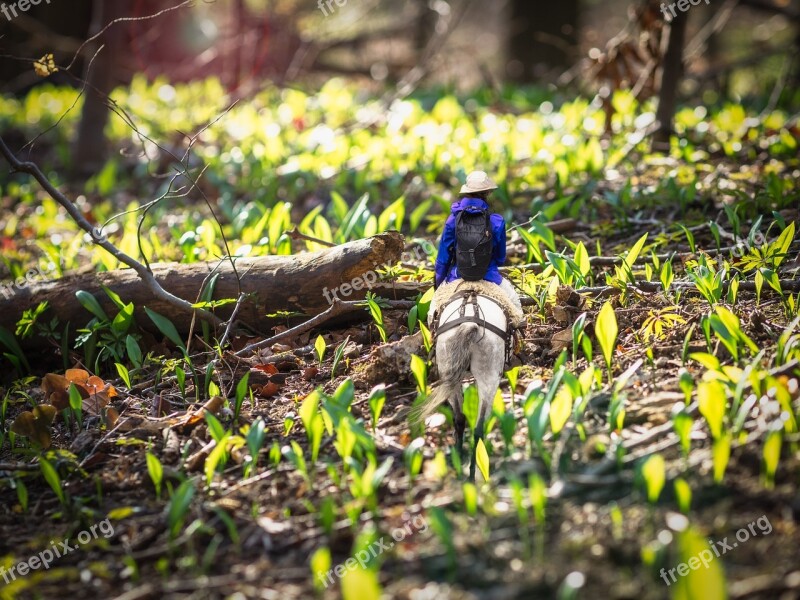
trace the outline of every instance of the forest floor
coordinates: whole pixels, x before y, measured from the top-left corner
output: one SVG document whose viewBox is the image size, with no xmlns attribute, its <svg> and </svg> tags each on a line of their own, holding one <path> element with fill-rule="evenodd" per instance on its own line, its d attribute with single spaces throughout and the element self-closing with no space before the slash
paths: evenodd
<svg viewBox="0 0 800 600">
<path fill-rule="evenodd" d="M 523 348 L 501 384 L 487 438 L 488 476 L 469 483 L 454 452 L 451 418 L 445 409 L 420 430 L 408 424 L 408 409 L 436 383 L 424 349 L 409 336 L 409 311 L 390 308 L 312 330 L 245 358 L 214 352 L 198 330 L 189 365 L 175 343 L 142 333 L 140 357 L 128 347 L 122 370 L 110 362 L 91 378 L 80 351 L 70 351 L 68 372 L 57 349 L 30 353 L 31 375 L 1 387 L 0 502 L 0 599 L 25 598 L 379 598 L 628 598 L 800 598 L 800 361 L 797 158 L 774 170 L 765 190 L 767 158 L 742 167 L 737 156 L 708 164 L 713 185 L 697 188 L 693 179 L 666 192 L 659 182 L 687 164 L 669 158 L 639 169 L 630 187 L 599 178 L 592 193 L 559 196 L 569 223 L 554 234 L 547 219 L 509 235 L 507 274 L 524 293 L 527 324 Z M 419 261 L 391 277 L 427 290 L 430 264 Z M 377 362 L 387 346 L 420 356 L 394 364 Z M 30 204 L 17 213 L 21 229 L 42 216 Z M 47 402 L 65 409 L 56 417 L 37 407 Z M 515 215 L 520 223 L 532 217 L 526 204 Z M 416 316 L 424 315 L 424 297 L 415 299 Z M 254 340 L 236 336 L 234 350 Z"/>
</svg>

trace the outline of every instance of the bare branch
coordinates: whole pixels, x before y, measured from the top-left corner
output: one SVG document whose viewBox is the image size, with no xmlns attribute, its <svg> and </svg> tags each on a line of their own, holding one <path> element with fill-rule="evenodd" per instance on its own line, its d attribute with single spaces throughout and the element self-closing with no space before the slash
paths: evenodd
<svg viewBox="0 0 800 600">
<path fill-rule="evenodd" d="M 203 309 L 195 309 L 190 302 L 175 296 L 164 289 L 157 281 L 149 269 L 133 258 L 120 250 L 101 234 L 100 230 L 93 227 L 71 200 L 55 187 L 34 162 L 23 162 L 19 160 L 6 144 L 4 139 L 0 135 L 0 152 L 11 166 L 13 171 L 31 175 L 50 196 L 63 207 L 78 226 L 91 236 L 93 243 L 107 251 L 119 261 L 133 269 L 157 298 L 189 313 L 193 313 L 215 325 L 221 325 L 221 320 L 211 313 Z"/>
</svg>

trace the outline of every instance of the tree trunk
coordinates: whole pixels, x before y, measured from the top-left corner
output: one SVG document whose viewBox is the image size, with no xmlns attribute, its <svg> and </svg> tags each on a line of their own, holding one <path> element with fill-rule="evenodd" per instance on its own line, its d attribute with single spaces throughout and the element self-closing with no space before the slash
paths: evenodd
<svg viewBox="0 0 800 600">
<path fill-rule="evenodd" d="M 119 25 L 113 25 L 93 43 L 88 55 L 84 77 L 87 82 L 82 112 L 75 143 L 72 170 L 74 175 L 82 177 L 91 176 L 101 169 L 108 158 L 107 141 L 105 131 L 110 112 L 107 103 L 107 97 L 113 90 L 117 82 L 115 75 L 119 52 L 122 47 L 123 34 Z M 91 35 L 95 35 L 114 19 L 122 16 L 119 3 L 105 0 L 94 0 Z M 91 60 L 101 45 L 105 46 L 95 58 Z"/>
<path fill-rule="evenodd" d="M 670 138 L 673 132 L 673 120 L 676 109 L 678 90 L 683 74 L 683 52 L 688 14 L 676 10 L 677 16 L 671 20 L 667 49 L 664 57 L 656 118 L 659 124 L 659 128 L 654 135 L 654 148 L 661 150 L 668 150 Z"/>
<path fill-rule="evenodd" d="M 577 46 L 577 35 L 579 24 L 579 0 L 562 0 L 553 3 L 527 0 L 513 0 L 511 9 L 509 61 L 508 74 L 513 80 L 524 83 L 540 80 L 554 69 L 564 69 L 571 66 L 574 52 Z"/>
<path fill-rule="evenodd" d="M 236 260 L 236 267 L 241 280 L 241 291 L 249 296 L 238 312 L 238 322 L 259 330 L 277 322 L 277 318 L 266 316 L 280 311 L 299 312 L 308 315 L 318 314 L 327 309 L 335 296 L 343 300 L 356 300 L 365 298 L 368 283 L 372 288 L 377 278 L 374 270 L 382 266 L 399 262 L 405 240 L 400 233 L 390 232 L 363 240 L 359 240 L 318 252 L 286 256 L 269 256 Z M 144 311 L 146 307 L 168 318 L 181 333 L 189 332 L 192 316 L 154 297 L 132 269 L 126 269 L 103 273 L 92 273 L 37 283 L 12 289 L 0 288 L 0 325 L 13 331 L 24 310 L 37 306 L 40 302 L 48 301 L 50 307 L 42 319 L 58 318 L 61 325 L 70 321 L 72 330 L 85 325 L 92 317 L 78 302 L 75 293 L 82 289 L 94 295 L 111 319 L 118 311 L 100 286 L 105 286 L 117 293 L 125 303 L 134 303 L 137 325 L 155 332 L 154 326 Z M 152 264 L 152 270 L 159 283 L 171 293 L 195 302 L 211 272 L 219 273 L 212 297 L 217 300 L 235 298 L 240 294 L 236 277 L 228 261 L 190 264 L 166 263 Z M 232 302 L 213 311 L 221 318 L 228 319 L 234 307 Z"/>
</svg>

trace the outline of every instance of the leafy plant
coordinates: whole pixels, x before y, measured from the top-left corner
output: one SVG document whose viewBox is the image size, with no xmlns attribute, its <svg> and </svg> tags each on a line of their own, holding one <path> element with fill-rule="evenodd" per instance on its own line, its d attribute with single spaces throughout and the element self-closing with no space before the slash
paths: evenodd
<svg viewBox="0 0 800 600">
<path fill-rule="evenodd" d="M 246 461 L 244 469 L 244 477 L 251 477 L 255 471 L 258 465 L 258 461 L 260 450 L 264 444 L 266 430 L 266 426 L 263 419 L 259 417 L 250 427 L 247 432 L 245 439 L 249 454 L 248 460 Z"/>
<path fill-rule="evenodd" d="M 380 385 L 373 388 L 368 399 L 369 409 L 370 407 L 371 420 L 373 432 L 376 430 L 377 424 L 384 406 L 386 397 L 385 387 L 384 385 Z"/>
<path fill-rule="evenodd" d="M 51 462 L 42 457 L 40 460 L 40 469 L 43 477 L 55 494 L 61 504 L 65 506 L 67 502 L 65 493 L 62 487 L 61 479 L 56 468 L 55 468 Z"/>
<path fill-rule="evenodd" d="M 645 483 L 648 502 L 655 504 L 660 496 L 666 480 L 665 467 L 665 459 L 659 454 L 654 454 L 647 458 L 642 466 L 641 471 Z"/>
<path fill-rule="evenodd" d="M 318 335 L 316 339 L 314 344 L 315 352 L 317 356 L 319 366 L 321 367 L 325 354 L 327 345 L 324 339 L 321 335 Z"/>
<path fill-rule="evenodd" d="M 167 512 L 167 522 L 170 539 L 173 540 L 177 537 L 184 524 L 196 490 L 192 481 L 187 479 L 182 482 L 172 494 L 170 500 Z"/>
<path fill-rule="evenodd" d="M 601 348 L 607 369 L 609 384 L 613 378 L 611 369 L 613 354 L 615 348 L 618 332 L 616 316 L 610 302 L 606 302 L 599 312 L 595 326 L 595 330 L 598 342 Z"/>
<path fill-rule="evenodd" d="M 367 292 L 365 301 L 369 312 L 377 328 L 383 343 L 387 343 L 387 333 L 385 328 L 381 306 L 375 295 L 371 292 Z"/>
<path fill-rule="evenodd" d="M 249 393 L 252 399 L 252 393 L 249 386 L 249 380 L 250 372 L 248 371 L 242 378 L 237 385 L 235 395 L 234 418 L 235 422 L 239 420 L 244 399 Z"/>
<path fill-rule="evenodd" d="M 150 452 L 146 452 L 146 462 L 148 473 L 154 485 L 156 491 L 156 495 L 160 500 L 163 480 L 163 468 L 161 462 L 155 455 Z"/>
</svg>

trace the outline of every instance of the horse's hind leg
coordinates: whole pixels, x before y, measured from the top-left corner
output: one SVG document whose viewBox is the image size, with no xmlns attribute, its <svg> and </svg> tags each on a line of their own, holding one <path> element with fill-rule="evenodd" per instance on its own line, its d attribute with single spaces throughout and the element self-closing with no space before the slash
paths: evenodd
<svg viewBox="0 0 800 600">
<path fill-rule="evenodd" d="M 453 451 L 458 453 L 459 459 L 459 464 L 464 460 L 464 434 L 466 426 L 466 418 L 463 409 L 463 393 L 460 388 L 452 402 L 455 433 L 455 445 Z M 463 473 L 459 473 L 458 476 L 461 477 Z"/>
<path fill-rule="evenodd" d="M 459 457 L 463 459 L 463 451 L 464 433 L 466 425 L 466 418 L 460 406 L 454 413 L 455 438 L 456 440 L 455 448 L 459 453 Z"/>
</svg>

